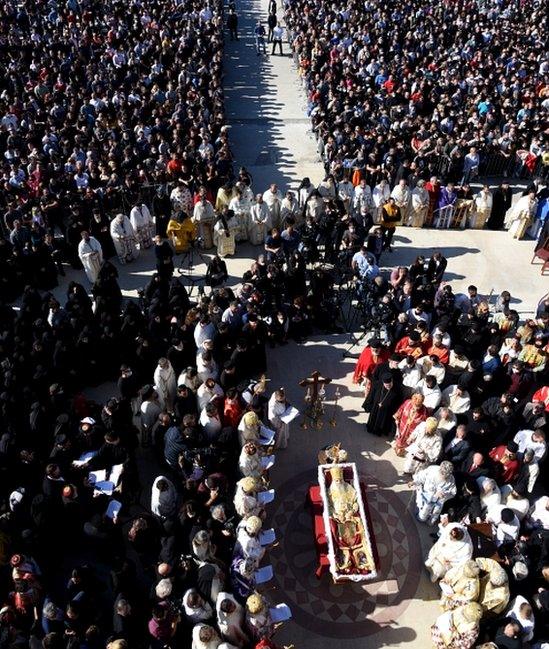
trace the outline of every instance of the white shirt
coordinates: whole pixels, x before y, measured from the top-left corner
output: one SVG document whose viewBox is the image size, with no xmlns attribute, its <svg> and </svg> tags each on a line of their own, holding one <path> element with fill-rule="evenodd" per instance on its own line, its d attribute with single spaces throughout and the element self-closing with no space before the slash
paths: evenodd
<svg viewBox="0 0 549 649">
<path fill-rule="evenodd" d="M 545 454 L 546 449 L 546 445 L 545 441 L 537 442 L 531 439 L 535 431 L 529 430 L 521 430 L 515 435 L 514 440 L 519 445 L 518 452 L 524 454 L 529 449 L 534 452 L 534 461 L 539 462 Z"/>
</svg>

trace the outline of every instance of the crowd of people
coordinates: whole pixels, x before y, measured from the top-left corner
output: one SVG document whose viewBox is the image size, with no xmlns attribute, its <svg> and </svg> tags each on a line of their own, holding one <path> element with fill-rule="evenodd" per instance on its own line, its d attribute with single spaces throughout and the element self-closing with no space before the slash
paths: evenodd
<svg viewBox="0 0 549 649">
<path fill-rule="evenodd" d="M 156 234 L 165 237 L 173 202 L 190 217 L 192 198 L 201 191 L 216 195 L 219 188 L 233 177 L 232 155 L 228 142 L 222 85 L 223 33 L 223 4 L 218 0 L 210 2 L 97 2 L 93 1 L 55 3 L 7 2 L 1 7 L 0 88 L 1 209 L 0 269 L 3 296 L 12 299 L 28 282 L 45 290 L 55 286 L 57 273 L 62 274 L 64 261 L 79 269 L 85 261 L 78 254 L 83 230 L 100 244 L 105 260 L 114 254 L 113 241 L 121 263 L 135 258 L 139 247 L 150 245 L 151 227 L 148 208 L 156 215 Z M 99 247 L 94 243 L 83 251 L 91 267 L 98 267 Z"/>
<path fill-rule="evenodd" d="M 266 347 L 302 341 L 314 330 L 337 331 L 342 301 L 334 286 L 350 276 L 348 297 L 375 333 L 356 364 L 355 381 L 365 386 L 369 433 L 394 436 L 394 448 L 416 488 L 419 520 L 441 526 L 427 564 L 434 580 L 441 582 L 443 613 L 432 630 L 437 647 L 466 647 L 485 636 L 504 648 L 525 640 L 547 641 L 549 507 L 542 474 L 547 430 L 549 303 L 542 303 L 534 319 L 521 323 L 504 291 L 493 313 L 474 287 L 458 296 L 442 282 L 447 260 L 439 253 L 382 277 L 379 258 L 391 249 L 396 225 L 439 225 L 444 217 L 461 226 L 502 228 L 504 222 L 518 238 L 539 230 L 539 206 L 549 198 L 542 182 L 533 183 L 512 209 L 509 184 L 473 193 L 469 184 L 492 152 L 504 158 L 508 176 L 539 167 L 546 180 L 547 161 L 540 114 L 547 109 L 547 61 L 540 53 L 542 3 L 469 7 L 429 5 L 314 7 L 304 0 L 286 3 L 286 18 L 309 95 L 309 109 L 326 163 L 326 178 L 316 187 L 306 177 L 297 190 L 284 193 L 274 184 L 256 194 L 246 168 L 235 174 L 225 121 L 222 84 L 223 27 L 238 39 L 235 3 L 225 18 L 221 0 L 23 2 L 0 6 L 0 138 L 2 186 L 0 192 L 0 509 L 0 647 L 120 649 L 190 646 L 194 649 L 273 649 L 276 624 L 260 583 L 269 581 L 266 551 L 276 535 L 262 528 L 270 496 L 269 473 L 289 441 L 288 402 L 283 388 L 266 393 Z M 181 280 L 174 276 L 176 254 L 215 249 L 204 279 L 210 290 L 193 301 Z M 118 269 L 152 248 L 157 269 L 137 300 L 123 300 Z M 261 248 L 236 290 L 226 287 L 228 258 L 244 240 Z M 485 521 L 493 527 L 497 554 L 473 558 L 470 525 Z M 282 53 L 283 33 L 271 0 L 268 27 L 255 32 L 258 54 L 267 39 Z M 64 301 L 51 294 L 69 264 L 82 272 L 82 282 L 69 281 Z M 84 389 L 115 380 L 118 386 L 103 404 L 84 397 Z M 511 25 L 523 16 L 530 29 L 515 32 Z M 448 57 L 441 61 L 431 53 L 442 46 Z M 387 21 L 394 23 L 394 39 L 387 38 Z M 473 15 L 479 27 L 468 35 Z"/>
<path fill-rule="evenodd" d="M 287 446 L 289 426 L 280 419 L 287 406 L 283 389 L 265 397 L 265 382 L 251 381 L 265 372 L 265 345 L 271 336 L 284 343 L 288 329 L 274 320 L 269 329 L 258 315 L 256 285 L 267 273 L 253 272 L 239 295 L 221 287 L 228 273 L 218 256 L 208 268 L 212 294 L 193 304 L 183 284 L 173 277 L 173 255 L 188 249 L 193 241 L 207 249 L 221 233 L 213 228 L 211 203 L 221 219 L 223 188 L 235 181 L 222 93 L 223 7 L 221 2 L 70 1 L 66 3 L 6 2 L 1 7 L 0 137 L 2 186 L 0 193 L 0 332 L 1 392 L 0 499 L 0 646 L 50 649 L 191 646 L 195 649 L 275 646 L 271 639 L 276 627 L 266 598 L 255 589 L 259 564 L 272 538 L 262 528 L 274 449 Z M 123 301 L 113 257 L 123 266 L 154 244 L 157 271 L 137 301 Z M 50 293 L 68 265 L 84 271 L 88 281 L 71 281 L 61 302 Z M 100 404 L 83 397 L 82 389 L 118 379 L 111 397 Z"/>
<path fill-rule="evenodd" d="M 307 95 L 308 108 L 327 174 L 332 174 L 337 182 L 363 179 L 372 190 L 392 189 L 404 180 L 409 195 L 418 186 L 420 195 L 428 191 L 430 204 L 424 222 L 431 224 L 442 216 L 440 210 L 460 198 L 474 199 L 468 184 L 479 175 L 533 178 L 536 174 L 546 180 L 549 172 L 549 153 L 543 125 L 549 103 L 549 62 L 544 45 L 545 35 L 540 19 L 544 10 L 543 1 L 485 3 L 481 0 L 460 4 L 389 1 L 383 5 L 350 1 L 339 6 L 328 2 L 287 1 L 285 17 L 292 46 Z M 483 227 L 493 208 L 488 227 L 502 229 L 509 189 L 505 183 L 491 196 L 475 198 L 471 216 L 472 227 Z M 427 197 L 407 201 L 426 208 Z M 455 217 L 451 225 L 464 226 L 464 220 Z M 532 206 L 527 227 L 536 211 Z M 525 30 L 514 28 L 520 22 Z"/>
<path fill-rule="evenodd" d="M 534 317 L 521 322 L 508 291 L 503 291 L 492 306 L 472 284 L 465 293 L 454 294 L 450 285 L 443 281 L 447 261 L 437 252 L 429 260 L 419 257 L 411 267 L 396 267 L 386 279 L 375 267 L 367 290 L 373 295 L 365 321 L 369 339 L 356 364 L 353 381 L 365 389 L 364 409 L 368 416 L 365 430 L 370 434 L 389 437 L 395 455 L 404 459 L 403 472 L 413 490 L 415 514 L 420 522 L 432 526 L 434 543 L 424 563 L 433 582 L 440 584 L 442 613 L 432 627 L 432 640 L 437 649 L 483 647 L 515 649 L 526 646 L 545 647 L 549 641 L 549 500 L 546 475 L 549 408 L 549 299 L 542 300 Z"/>
</svg>

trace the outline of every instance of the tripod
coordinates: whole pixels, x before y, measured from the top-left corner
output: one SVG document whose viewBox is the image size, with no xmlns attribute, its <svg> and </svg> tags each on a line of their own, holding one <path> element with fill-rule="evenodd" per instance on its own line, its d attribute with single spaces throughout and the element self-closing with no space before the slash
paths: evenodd
<svg viewBox="0 0 549 649">
<path fill-rule="evenodd" d="M 197 263 L 204 263 L 207 267 L 208 263 L 208 259 L 195 247 L 195 242 L 191 242 L 188 250 L 182 254 L 181 261 L 178 269 L 178 273 L 186 278 L 189 285 L 188 294 L 190 298 L 196 285 L 199 295 L 204 295 L 204 282 L 207 276 L 203 275 L 196 275 L 194 272 L 194 268 Z"/>
</svg>

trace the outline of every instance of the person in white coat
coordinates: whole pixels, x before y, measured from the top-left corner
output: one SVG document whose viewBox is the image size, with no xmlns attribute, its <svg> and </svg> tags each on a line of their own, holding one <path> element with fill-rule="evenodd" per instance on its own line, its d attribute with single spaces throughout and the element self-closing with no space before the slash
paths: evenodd
<svg viewBox="0 0 549 649">
<path fill-rule="evenodd" d="M 85 272 L 90 283 L 94 284 L 97 279 L 100 270 L 103 263 L 103 255 L 102 248 L 98 240 L 91 236 L 88 231 L 83 231 L 81 234 L 82 238 L 78 246 L 78 255 L 84 267 Z"/>
<path fill-rule="evenodd" d="M 174 485 L 169 479 L 160 474 L 155 480 L 152 487 L 151 498 L 151 510 L 153 514 L 162 520 L 172 519 L 177 515 L 178 509 L 178 496 Z"/>
<path fill-rule="evenodd" d="M 110 232 L 120 263 L 124 264 L 135 260 L 139 254 L 137 246 L 137 241 L 134 229 L 129 219 L 126 215 L 120 213 L 111 221 Z"/>
<path fill-rule="evenodd" d="M 492 209 L 492 195 L 488 185 L 484 185 L 482 189 L 473 197 L 474 207 L 474 212 L 471 221 L 471 227 L 475 229 L 484 229 L 485 223 L 489 219 Z"/>
<path fill-rule="evenodd" d="M 272 223 L 269 209 L 263 198 L 263 194 L 257 194 L 256 199 L 256 203 L 250 208 L 250 217 L 248 234 L 250 242 L 254 245 L 259 245 L 264 243 L 267 232 L 270 231 L 272 227 Z"/>
<path fill-rule="evenodd" d="M 244 185 L 241 183 L 237 183 L 234 189 L 234 195 L 229 204 L 229 209 L 233 212 L 238 224 L 238 227 L 235 233 L 236 242 L 248 240 L 248 235 L 250 212 L 252 206 L 253 194 L 250 200 L 249 194 L 252 192 L 247 188 L 249 192 L 244 193 Z"/>
<path fill-rule="evenodd" d="M 215 218 L 215 211 L 213 206 L 204 193 L 200 196 L 200 200 L 195 204 L 193 214 L 191 221 L 197 225 L 203 248 L 207 250 L 211 249 L 213 245 L 213 229 Z"/>
<path fill-rule="evenodd" d="M 270 214 L 271 227 L 280 227 L 280 216 L 281 206 L 283 198 L 282 194 L 275 183 L 271 183 L 270 188 L 263 193 L 263 199 L 267 206 Z"/>
<path fill-rule="evenodd" d="M 363 214 L 372 213 L 374 206 L 371 190 L 365 179 L 361 179 L 360 184 L 354 188 L 354 193 L 352 207 L 352 213 L 356 218 L 361 219 Z"/>
<path fill-rule="evenodd" d="M 134 229 L 139 246 L 140 249 L 148 249 L 152 244 L 152 238 L 155 232 L 155 226 L 154 221 L 149 209 L 144 203 L 140 203 L 132 208 L 130 215 L 130 221 Z"/>
<path fill-rule="evenodd" d="M 155 389 L 158 394 L 161 406 L 168 412 L 172 412 L 173 406 L 177 391 L 177 384 L 175 374 L 172 366 L 169 360 L 165 358 L 160 358 L 154 373 L 154 377 Z"/>
<path fill-rule="evenodd" d="M 526 196 L 522 196 L 511 208 L 507 213 L 504 223 L 510 234 L 517 239 L 522 239 L 528 229 L 534 222 L 537 206 L 537 201 L 535 191 L 531 190 Z"/>
<path fill-rule="evenodd" d="M 261 544 L 259 537 L 262 527 L 262 520 L 257 516 L 251 516 L 239 523 L 237 530 L 237 535 L 235 547 L 235 552 L 237 555 L 252 559 L 259 563 L 264 556 L 266 550 Z"/>
<path fill-rule="evenodd" d="M 383 205 L 387 202 L 391 194 L 389 185 L 386 179 L 382 179 L 374 188 L 372 194 L 372 198 L 374 206 L 374 222 L 379 224 Z"/>
<path fill-rule="evenodd" d="M 429 417 L 427 420 L 418 424 L 409 437 L 409 445 L 406 449 L 406 459 L 404 469 L 404 473 L 412 474 L 436 462 L 441 454 L 443 442 L 441 433 L 437 430 L 438 424 L 437 418 Z"/>
<path fill-rule="evenodd" d="M 272 394 L 268 402 L 268 419 L 271 426 L 276 433 L 275 444 L 275 448 L 286 449 L 289 439 L 290 425 L 282 421 L 281 417 L 285 412 L 289 406 L 286 398 L 284 389 L 281 388 Z"/>
<path fill-rule="evenodd" d="M 242 605 L 237 602 L 233 595 L 226 592 L 220 592 L 217 597 L 216 604 L 217 624 L 223 638 L 238 647 L 248 646 L 249 640 L 244 628 L 244 609 Z"/>
<path fill-rule="evenodd" d="M 221 644 L 221 640 L 216 630 L 211 626 L 203 623 L 199 623 L 192 629 L 192 642 L 191 649 L 219 649 Z"/>
<path fill-rule="evenodd" d="M 281 222 L 284 224 L 288 218 L 294 219 L 296 227 L 303 223 L 302 211 L 293 191 L 288 191 L 281 204 L 281 210 L 280 214 Z"/>
<path fill-rule="evenodd" d="M 409 225 L 409 218 L 411 203 L 411 191 L 404 179 L 402 179 L 393 189 L 390 196 L 395 199 L 396 205 L 399 207 L 401 215 L 401 223 L 404 225 Z"/>
<path fill-rule="evenodd" d="M 351 211 L 354 194 L 355 189 L 352 182 L 348 178 L 344 178 L 337 186 L 338 198 L 342 201 L 346 212 L 348 215 Z"/>
<path fill-rule="evenodd" d="M 473 543 L 466 527 L 458 523 L 448 523 L 442 530 L 438 541 L 434 544 L 429 552 L 425 565 L 431 574 L 431 581 L 435 581 L 442 578 L 450 569 L 464 564 L 471 559 L 473 552 Z"/>
</svg>

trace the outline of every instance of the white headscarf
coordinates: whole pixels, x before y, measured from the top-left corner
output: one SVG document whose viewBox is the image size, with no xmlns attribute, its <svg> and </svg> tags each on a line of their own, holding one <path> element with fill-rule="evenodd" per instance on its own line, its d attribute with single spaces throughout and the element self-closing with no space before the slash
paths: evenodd
<svg viewBox="0 0 549 649">
<path fill-rule="evenodd" d="M 177 513 L 177 492 L 172 482 L 166 477 L 161 475 L 156 478 L 152 486 L 151 503 L 151 510 L 153 514 L 162 518 L 167 518 L 173 516 Z M 158 486 L 161 481 L 163 481 L 168 485 L 168 489 L 161 492 L 158 487 Z"/>
</svg>

